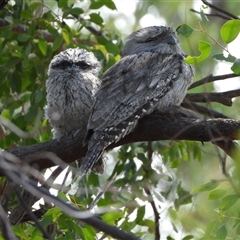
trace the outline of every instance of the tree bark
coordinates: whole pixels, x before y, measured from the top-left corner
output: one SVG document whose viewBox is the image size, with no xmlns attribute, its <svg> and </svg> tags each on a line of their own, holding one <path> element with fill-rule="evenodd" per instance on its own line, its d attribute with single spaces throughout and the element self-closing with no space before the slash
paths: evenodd
<svg viewBox="0 0 240 240">
<path fill-rule="evenodd" d="M 209 119 L 205 120 L 193 116 L 195 115 L 188 116 L 184 113 L 174 112 L 162 113 L 164 114 L 155 113 L 142 119 L 135 130 L 117 143 L 112 144 L 107 148 L 109 149 L 132 142 L 168 140 L 184 140 L 206 142 L 212 142 L 225 150 L 227 154 L 231 156 L 236 145 L 230 143 L 234 140 L 240 139 L 239 135 L 240 125 L 240 121 L 229 119 Z M 22 163 L 28 163 L 32 166 L 36 167 L 39 171 L 56 165 L 58 165 L 54 162 L 47 156 L 46 152 L 51 152 L 68 164 L 82 157 L 86 154 L 87 148 L 82 146 L 82 141 L 86 131 L 81 130 L 77 134 L 71 133 L 58 140 L 55 139 L 47 142 L 29 146 L 24 146 L 9 150 L 7 151 L 21 159 Z"/>
</svg>

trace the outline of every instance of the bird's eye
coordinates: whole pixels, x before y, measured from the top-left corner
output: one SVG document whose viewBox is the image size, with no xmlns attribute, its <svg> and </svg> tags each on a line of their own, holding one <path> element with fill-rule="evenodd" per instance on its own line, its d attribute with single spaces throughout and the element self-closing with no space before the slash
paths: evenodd
<svg viewBox="0 0 240 240">
<path fill-rule="evenodd" d="M 76 63 L 74 63 L 82 69 L 86 69 L 90 67 L 91 66 L 84 61 L 79 61 Z"/>
<path fill-rule="evenodd" d="M 148 37 L 145 41 L 146 43 L 149 42 L 153 41 L 157 38 L 155 37 Z"/>
<path fill-rule="evenodd" d="M 156 41 L 164 37 L 165 33 L 166 32 L 161 32 L 160 34 L 149 37 L 144 41 L 147 42 L 151 42 Z"/>
<path fill-rule="evenodd" d="M 72 65 L 72 63 L 68 61 L 64 60 L 54 65 L 53 68 L 56 68 L 65 69 L 70 66 Z"/>
</svg>

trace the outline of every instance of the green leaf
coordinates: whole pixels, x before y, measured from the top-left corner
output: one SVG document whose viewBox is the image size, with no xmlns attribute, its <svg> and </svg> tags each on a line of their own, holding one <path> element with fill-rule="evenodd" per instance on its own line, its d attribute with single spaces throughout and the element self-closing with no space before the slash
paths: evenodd
<svg viewBox="0 0 240 240">
<path fill-rule="evenodd" d="M 234 195 L 229 195 L 223 198 L 220 203 L 219 206 L 219 208 L 223 211 L 227 210 L 228 209 L 234 205 L 238 199 L 238 197 L 235 193 Z"/>
<path fill-rule="evenodd" d="M 62 29 L 62 35 L 64 39 L 67 44 L 70 44 L 70 40 L 68 31 L 66 29 Z"/>
<path fill-rule="evenodd" d="M 104 1 L 96 1 L 91 3 L 90 8 L 91 9 L 98 9 L 102 7 L 103 6 L 105 6 L 109 8 L 110 9 L 115 10 L 116 8 L 115 3 L 111 0 L 106 0 Z"/>
<path fill-rule="evenodd" d="M 113 10 L 117 9 L 115 3 L 111 0 L 106 0 L 105 2 L 105 6 L 112 10 Z"/>
<path fill-rule="evenodd" d="M 49 25 L 47 28 L 47 29 L 49 32 L 51 34 L 56 37 L 59 37 L 59 31 L 58 33 L 57 28 L 56 30 L 53 26 Z"/>
<path fill-rule="evenodd" d="M 84 236 L 84 240 L 89 240 L 87 239 L 91 240 L 95 240 L 96 234 L 92 226 L 88 225 L 85 225 L 84 229 L 83 227 L 82 230 Z"/>
<path fill-rule="evenodd" d="M 59 49 L 63 42 L 63 37 L 62 36 L 58 36 L 58 38 L 57 36 L 53 43 L 52 47 L 52 51 L 57 51 L 55 50 Z"/>
<path fill-rule="evenodd" d="M 202 21 L 205 25 L 209 24 L 210 21 L 209 20 L 206 15 L 201 8 L 200 14 Z"/>
<path fill-rule="evenodd" d="M 99 25 L 102 25 L 103 23 L 103 19 L 99 16 L 101 15 L 94 13 L 92 13 L 88 16 L 90 16 L 90 20 L 95 23 Z"/>
<path fill-rule="evenodd" d="M 29 65 L 29 60 L 28 56 L 25 55 L 21 63 L 23 68 L 27 68 Z"/>
<path fill-rule="evenodd" d="M 201 185 L 197 187 L 191 191 L 191 194 L 195 194 L 200 192 L 209 191 L 215 189 L 219 184 L 219 182 L 212 181 L 210 182 L 209 182 L 205 184 Z"/>
<path fill-rule="evenodd" d="M 43 39 L 39 39 L 38 44 L 38 46 L 41 52 L 45 57 L 47 53 L 47 42 Z"/>
<path fill-rule="evenodd" d="M 29 2 L 29 8 L 33 11 L 39 9 L 37 8 L 42 8 L 43 7 L 41 2 L 36 2 L 33 1 Z"/>
<path fill-rule="evenodd" d="M 22 238 L 23 239 L 28 240 L 26 239 L 30 239 L 24 231 L 24 230 L 20 225 L 18 226 L 12 226 L 14 232 L 17 236 Z"/>
<path fill-rule="evenodd" d="M 31 37 L 31 36 L 25 33 L 21 33 L 23 34 L 18 35 L 17 40 L 20 42 L 27 42 Z"/>
<path fill-rule="evenodd" d="M 211 45 L 208 43 L 204 41 L 199 41 L 199 51 L 202 53 L 197 57 L 195 56 L 191 57 L 193 56 L 188 56 L 185 58 L 185 62 L 189 64 L 193 64 L 201 62 L 204 60 L 210 55 L 211 51 Z"/>
<path fill-rule="evenodd" d="M 231 68 L 232 71 L 236 74 L 240 74 L 240 59 L 236 59 L 234 62 L 234 63 Z"/>
<path fill-rule="evenodd" d="M 31 106 L 29 109 L 28 113 L 25 115 L 25 121 L 30 122 L 34 120 L 37 115 L 38 111 L 38 108 L 35 106 Z"/>
<path fill-rule="evenodd" d="M 116 220 L 117 221 L 124 216 L 124 211 L 119 212 L 115 211 L 111 212 L 109 212 L 105 214 L 104 215 L 102 218 L 103 221 L 113 225 L 115 225 Z"/>
<path fill-rule="evenodd" d="M 218 229 L 216 235 L 215 239 L 220 240 L 222 239 L 225 240 L 227 236 L 227 230 L 225 225 L 224 225 Z"/>
<path fill-rule="evenodd" d="M 178 34 L 183 36 L 185 37 L 189 37 L 192 33 L 194 31 L 193 28 L 186 24 L 182 24 L 184 25 L 179 26 L 176 30 Z"/>
<path fill-rule="evenodd" d="M 237 59 L 233 56 L 229 54 L 226 58 L 223 54 L 217 54 L 213 56 L 213 60 L 214 59 L 218 61 L 224 61 L 233 63 L 233 62 Z"/>
<path fill-rule="evenodd" d="M 39 103 L 42 99 L 43 98 L 43 94 L 41 90 L 38 90 L 33 93 L 33 96 L 30 97 L 34 99 L 32 100 L 34 104 L 35 104 Z"/>
<path fill-rule="evenodd" d="M 223 41 L 228 44 L 229 43 L 233 41 L 238 35 L 240 31 L 240 20 L 237 20 L 233 19 L 235 20 L 230 20 L 225 23 L 222 27 L 220 31 L 220 34 Z"/>
<path fill-rule="evenodd" d="M 69 201 L 66 195 L 67 194 L 63 194 L 65 193 L 59 191 L 58 193 L 58 197 L 63 200 L 67 202 L 68 201 Z"/>
<path fill-rule="evenodd" d="M 58 2 L 58 7 L 61 8 L 65 9 L 66 11 L 69 7 L 68 6 L 68 1 L 66 0 L 60 0 L 56 1 Z"/>
<path fill-rule="evenodd" d="M 50 209 L 44 214 L 44 218 L 48 218 L 52 219 L 53 222 L 57 222 L 55 221 L 62 215 L 62 211 L 57 207 L 54 207 Z"/>
<path fill-rule="evenodd" d="M 33 17 L 31 12 L 27 10 L 23 9 L 20 14 L 22 16 L 20 17 L 26 20 L 32 19 Z"/>
<path fill-rule="evenodd" d="M 194 236 L 192 235 L 188 235 L 186 236 L 181 240 L 189 240 L 194 238 Z"/>
<path fill-rule="evenodd" d="M 14 66 L 21 61 L 21 58 L 16 57 L 13 57 L 9 58 L 9 60 L 4 67 L 7 69 L 13 67 Z"/>
<path fill-rule="evenodd" d="M 80 15 L 85 12 L 83 10 L 82 8 L 74 7 L 76 8 L 72 8 L 70 11 L 71 14 L 76 15 Z"/>
<path fill-rule="evenodd" d="M 145 206 L 140 206 L 142 207 L 139 207 L 137 211 L 136 224 L 142 225 L 141 224 L 141 223 L 143 220 L 145 213 Z"/>
<path fill-rule="evenodd" d="M 204 235 L 203 240 L 205 237 L 205 239 L 210 237 L 213 233 L 216 227 L 217 221 L 218 220 L 214 220 L 209 223 L 208 224 Z"/>
<path fill-rule="evenodd" d="M 216 189 L 218 190 L 211 191 L 209 194 L 208 199 L 210 200 L 214 200 L 218 199 L 222 197 L 226 194 L 226 191 L 222 189 Z"/>
</svg>

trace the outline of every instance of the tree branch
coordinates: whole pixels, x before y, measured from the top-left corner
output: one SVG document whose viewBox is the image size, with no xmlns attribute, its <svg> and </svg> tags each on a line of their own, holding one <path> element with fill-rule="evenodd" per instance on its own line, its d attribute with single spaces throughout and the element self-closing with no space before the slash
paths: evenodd
<svg viewBox="0 0 240 240">
<path fill-rule="evenodd" d="M 214 142 L 240 139 L 239 130 L 240 132 L 240 121 L 229 119 L 213 119 L 203 120 L 195 118 L 190 118 L 178 113 L 164 113 L 163 115 L 159 114 L 153 114 L 142 119 L 135 131 L 131 133 L 117 143 L 110 145 L 108 149 L 112 149 L 114 147 L 134 142 L 165 140 L 185 140 L 205 142 L 214 141 Z M 35 166 L 40 170 L 43 170 L 57 164 L 48 158 L 41 156 L 41 152 L 46 151 L 54 153 L 66 163 L 68 164 L 77 159 L 81 158 L 86 154 L 87 148 L 82 146 L 82 141 L 85 134 L 85 131 L 80 131 L 77 135 L 73 137 L 74 133 L 62 138 L 59 143 L 56 139 L 50 141 L 30 146 L 23 146 L 7 151 L 15 155 L 21 159 L 23 163 L 28 163 Z M 212 136 L 208 136 L 210 131 Z M 3 171 L 1 174 L 4 175 Z"/>
<path fill-rule="evenodd" d="M 211 102 L 217 102 L 227 106 L 232 106 L 232 98 L 240 96 L 240 89 L 237 89 L 235 90 L 223 92 L 209 93 L 201 93 L 187 94 L 183 102 L 183 103 L 190 102 L 200 102 L 204 103 Z"/>
<path fill-rule="evenodd" d="M 212 4 L 205 0 L 202 0 L 202 2 L 206 5 L 207 5 L 211 8 L 219 12 L 224 14 L 224 15 L 228 16 L 232 19 L 239 19 L 238 17 L 231 13 L 225 10 L 222 10 L 224 9 L 218 7 L 213 4 Z"/>
<path fill-rule="evenodd" d="M 221 118 L 230 119 L 229 117 L 223 114 L 203 106 L 200 106 L 200 105 L 189 102 L 185 103 L 183 103 L 180 105 L 184 108 L 189 109 L 193 111 L 201 114 L 208 117 L 215 118 Z"/>
<path fill-rule="evenodd" d="M 0 0 L 0 10 L 2 10 L 5 6 L 5 4 L 6 6 L 9 0 Z"/>
<path fill-rule="evenodd" d="M 211 14 L 213 13 L 207 14 L 209 13 L 203 13 L 207 16 L 218 17 L 226 20 L 230 20 L 233 18 L 225 16 L 223 14 L 217 13 Z M 191 8 L 190 11 L 194 12 L 195 13 L 200 14 L 202 13 L 198 11 Z"/>
<path fill-rule="evenodd" d="M 39 29 L 37 31 L 37 38 L 42 37 L 48 42 L 54 42 L 56 38 L 56 37 L 49 33 L 48 31 Z M 23 24 L 18 24 L 14 26 L 12 26 L 12 32 L 17 34 L 26 33 L 28 32 L 28 26 L 27 26 Z M 0 18 L 0 29 L 11 25 L 9 22 L 4 19 Z M 72 40 L 72 43 L 79 44 L 84 44 L 86 40 L 74 38 Z M 96 43 L 92 43 L 93 46 Z"/>
<path fill-rule="evenodd" d="M 233 73 L 229 74 L 227 74 L 214 76 L 211 74 L 207 76 L 202 79 L 192 83 L 188 89 L 189 90 L 204 84 L 220 80 L 224 80 L 229 78 L 240 77 L 240 75 L 237 75 Z"/>
</svg>

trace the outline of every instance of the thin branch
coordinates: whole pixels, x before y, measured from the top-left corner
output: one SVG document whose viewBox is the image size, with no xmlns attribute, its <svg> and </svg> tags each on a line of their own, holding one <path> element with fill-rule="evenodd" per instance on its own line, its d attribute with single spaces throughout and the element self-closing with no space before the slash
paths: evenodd
<svg viewBox="0 0 240 240">
<path fill-rule="evenodd" d="M 231 17 L 231 19 L 239 19 L 238 17 L 231 13 L 225 10 L 222 10 L 224 9 L 218 7 L 213 4 L 212 4 L 205 0 L 202 0 L 202 2 L 206 5 L 207 5 L 211 8 L 217 11 L 226 15 L 227 16 Z"/>
<path fill-rule="evenodd" d="M 11 225 L 7 216 L 6 211 L 5 213 L 4 209 L 0 203 L 0 221 L 1 229 L 2 237 L 3 235 L 4 239 L 9 240 L 17 240 L 17 239 L 13 231 L 12 230 Z"/>
<path fill-rule="evenodd" d="M 225 92 L 207 93 L 196 93 L 192 94 L 192 93 L 186 95 L 186 96 L 183 102 L 200 102 L 204 103 L 213 102 L 217 102 L 227 106 L 232 106 L 232 98 L 240 96 L 240 89 L 236 89 L 236 90 L 227 91 Z"/>
<path fill-rule="evenodd" d="M 188 89 L 189 90 L 204 84 L 220 80 L 224 80 L 229 78 L 240 77 L 240 75 L 237 75 L 233 73 L 231 74 L 220 75 L 214 76 L 211 74 L 205 77 L 204 78 L 193 83 L 192 83 Z"/>
<path fill-rule="evenodd" d="M 35 138 L 33 137 L 37 134 L 36 133 L 32 132 L 27 132 L 23 131 L 19 128 L 13 123 L 8 119 L 1 116 L 0 117 L 0 124 L 1 124 L 6 127 L 12 132 L 14 133 L 21 138 Z"/>
<path fill-rule="evenodd" d="M 160 228 L 160 215 L 157 208 L 152 196 L 151 192 L 147 185 L 144 186 L 144 191 L 145 191 L 149 199 L 149 202 L 152 207 L 154 213 L 155 223 L 155 240 L 157 240 L 161 239 Z"/>
<path fill-rule="evenodd" d="M 204 13 L 206 16 L 219 17 L 226 20 L 230 20 L 233 18 L 225 16 L 221 14 L 217 13 L 211 14 L 213 13 L 207 14 L 209 13 Z M 202 14 L 200 12 L 195 10 L 191 8 L 190 11 L 195 12 L 193 13 Z"/>
<path fill-rule="evenodd" d="M 155 240 L 157 240 L 161 239 L 160 226 L 160 213 L 159 213 L 155 203 L 153 199 L 152 193 L 151 193 L 150 189 L 147 184 L 144 184 L 143 188 L 147 195 L 149 200 L 149 202 L 152 207 L 154 215 L 155 221 Z M 148 141 L 148 151 L 147 149 L 148 164 L 144 166 L 143 167 L 143 168 L 146 173 L 148 172 L 148 168 L 151 168 L 151 166 L 153 154 L 154 150 L 153 152 L 152 142 L 150 141 Z"/>
<path fill-rule="evenodd" d="M 38 29 L 37 32 L 37 38 L 41 37 L 43 38 L 48 42 L 54 42 L 56 38 L 56 37 L 48 32 L 49 31 Z M 26 33 L 28 32 L 28 26 L 27 26 L 23 24 L 18 24 L 12 27 L 12 32 L 17 34 Z M 4 27 L 12 25 L 7 21 L 4 19 L 0 18 L 0 28 L 1 30 Z M 76 38 L 73 38 L 72 41 L 72 43 L 77 44 L 84 44 L 85 42 L 85 40 Z M 97 43 L 93 42 L 88 43 L 91 45 L 95 45 Z"/>
<path fill-rule="evenodd" d="M 109 41 L 109 40 L 105 34 L 102 30 L 98 30 L 92 26 L 84 26 L 86 29 L 94 35 L 96 36 L 100 36 L 104 38 L 105 40 Z M 76 14 L 70 14 L 74 17 L 80 22 L 84 21 L 85 19 L 80 16 L 74 15 Z"/>
<path fill-rule="evenodd" d="M 184 108 L 189 109 L 193 111 L 201 114 L 208 117 L 215 118 L 219 118 L 230 119 L 229 117 L 223 114 L 211 109 L 206 108 L 208 107 L 201 106 L 197 104 L 189 102 L 185 103 L 183 103 L 180 105 Z"/>
<path fill-rule="evenodd" d="M 19 190 L 19 188 L 18 183 L 13 183 L 13 187 L 17 196 L 20 201 L 20 202 L 29 216 L 30 216 L 32 221 L 34 221 L 34 222 L 36 226 L 42 233 L 44 238 L 46 238 L 50 240 L 54 240 L 53 239 L 38 220 L 36 217 L 31 211 L 28 205 L 25 201 L 25 199 L 23 199 Z"/>
<path fill-rule="evenodd" d="M 32 214 L 38 219 L 42 218 L 42 217 L 48 210 L 49 209 L 41 208 L 35 211 L 32 211 Z M 21 223 L 25 222 L 30 221 L 32 220 L 31 216 L 30 216 L 27 214 L 25 214 L 20 223 Z"/>
<path fill-rule="evenodd" d="M 74 218 L 79 219 L 92 226 L 106 233 L 115 238 L 123 240 L 127 239 L 132 240 L 137 240 L 140 239 L 131 234 L 129 234 L 121 230 L 114 226 L 109 225 L 104 222 L 96 217 L 88 211 L 81 211 L 75 207 L 64 201 L 56 196 L 53 195 L 47 190 L 41 186 L 37 186 L 35 182 L 30 179 L 27 179 L 18 169 L 17 164 L 13 164 L 17 161 L 16 157 L 8 153 L 0 153 L 0 160 L 1 162 L 0 169 L 6 173 L 7 178 L 18 185 L 22 185 L 22 187 L 30 192 L 35 196 L 39 198 L 43 198 L 44 200 L 50 204 L 52 203 L 56 206 L 60 208 L 64 212 L 70 216 Z"/>
<path fill-rule="evenodd" d="M 6 6 L 9 0 L 0 0 L 0 10 L 2 10 L 5 6 L 5 4 Z"/>
</svg>

